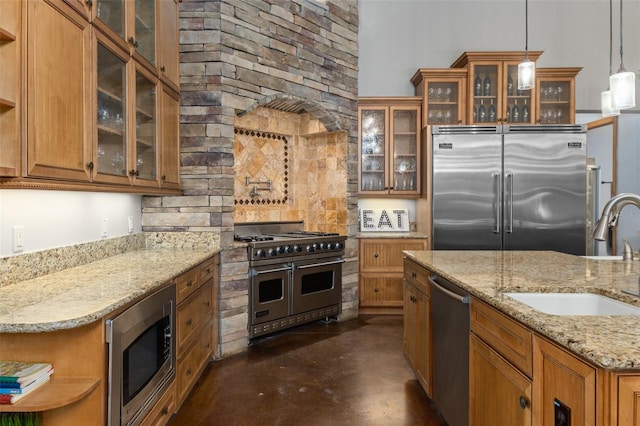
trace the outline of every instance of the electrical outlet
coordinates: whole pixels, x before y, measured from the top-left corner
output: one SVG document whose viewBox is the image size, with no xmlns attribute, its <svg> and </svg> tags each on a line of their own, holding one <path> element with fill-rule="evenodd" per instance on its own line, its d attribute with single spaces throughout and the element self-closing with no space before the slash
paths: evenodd
<svg viewBox="0 0 640 426">
<path fill-rule="evenodd" d="M 107 218 L 103 218 L 102 221 L 101 232 L 101 236 L 103 237 L 107 237 L 108 235 L 108 220 Z"/>
<path fill-rule="evenodd" d="M 133 216 L 129 216 L 128 219 L 128 232 L 131 233 L 133 232 L 134 225 L 133 222 Z"/>
<path fill-rule="evenodd" d="M 24 249 L 24 226 L 20 225 L 18 226 L 14 226 L 13 229 L 13 252 L 22 252 Z"/>
</svg>

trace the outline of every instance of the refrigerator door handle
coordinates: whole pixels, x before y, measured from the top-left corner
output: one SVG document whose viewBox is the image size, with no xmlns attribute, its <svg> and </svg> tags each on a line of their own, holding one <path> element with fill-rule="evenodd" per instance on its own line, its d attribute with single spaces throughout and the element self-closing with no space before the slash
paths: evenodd
<svg viewBox="0 0 640 426">
<path fill-rule="evenodd" d="M 494 187 L 495 195 L 494 199 L 495 217 L 495 221 L 494 234 L 501 234 L 501 207 L 502 203 L 501 196 L 502 192 L 501 183 L 501 174 L 497 172 L 493 172 L 492 176 L 494 180 Z"/>
<path fill-rule="evenodd" d="M 507 222 L 505 226 L 505 232 L 509 234 L 513 233 L 513 187 L 514 189 L 513 180 L 513 173 L 509 172 L 505 174 L 506 181 L 505 184 L 505 190 L 509 189 L 508 190 L 508 210 L 507 208 L 508 213 Z M 507 196 L 505 193 L 505 199 Z"/>
</svg>

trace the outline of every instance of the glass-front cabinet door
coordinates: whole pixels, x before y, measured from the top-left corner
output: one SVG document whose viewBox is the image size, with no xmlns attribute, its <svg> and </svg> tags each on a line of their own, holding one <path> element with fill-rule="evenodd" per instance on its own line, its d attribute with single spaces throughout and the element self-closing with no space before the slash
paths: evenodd
<svg viewBox="0 0 640 426">
<path fill-rule="evenodd" d="M 123 41 L 126 41 L 125 26 L 126 19 L 125 8 L 125 0 L 96 0 L 96 12 L 94 23 L 103 29 L 107 28 Z"/>
<path fill-rule="evenodd" d="M 466 123 L 466 111 L 464 107 L 467 76 L 467 71 L 459 69 L 431 69 L 421 68 L 414 75 L 411 80 L 415 87 L 415 95 L 422 98 L 422 122 L 426 125 L 443 125 L 462 124 Z"/>
<path fill-rule="evenodd" d="M 506 88 L 505 93 L 506 102 L 504 104 L 506 109 L 502 111 L 503 122 L 508 123 L 515 123 L 530 124 L 534 123 L 534 110 L 533 106 L 534 90 L 518 90 L 518 63 L 506 63 L 504 69 L 506 74 L 502 82 L 507 84 L 502 86 Z"/>
<path fill-rule="evenodd" d="M 156 65 L 156 47 L 155 43 L 156 25 L 156 13 L 154 0 L 135 0 L 134 21 L 134 26 L 135 32 L 133 35 L 133 44 L 136 52 L 148 61 L 154 66 Z"/>
<path fill-rule="evenodd" d="M 536 82 L 537 100 L 535 115 L 535 119 L 537 123 L 546 124 L 571 124 L 575 123 L 575 78 L 582 68 L 542 68 L 537 70 Z"/>
<path fill-rule="evenodd" d="M 501 64 L 491 63 L 478 63 L 471 66 L 470 78 L 471 82 L 470 87 L 470 122 L 473 124 L 496 124 L 503 118 L 499 112 L 502 106 L 501 101 L 502 90 L 501 83 L 502 69 Z"/>
<path fill-rule="evenodd" d="M 127 164 L 129 154 L 127 132 L 127 65 L 129 58 L 104 37 L 99 36 L 97 43 L 97 79 L 96 102 L 96 130 L 94 134 L 93 173 L 93 180 L 98 181 L 129 184 Z"/>
<path fill-rule="evenodd" d="M 392 163 L 389 186 L 391 191 L 405 193 L 418 191 L 419 179 L 418 180 L 419 152 L 419 134 L 420 130 L 419 121 L 419 110 L 415 108 L 390 107 L 391 121 L 391 126 L 390 131 L 391 137 L 390 150 L 391 154 L 389 157 Z"/>
<path fill-rule="evenodd" d="M 134 178 L 134 183 L 145 185 L 141 180 L 146 181 L 153 186 L 157 186 L 157 126 L 158 122 L 157 117 L 157 81 L 141 69 L 137 69 L 135 79 L 135 164 L 131 165 L 130 175 Z"/>
<path fill-rule="evenodd" d="M 385 170 L 386 162 L 388 119 L 387 108 L 361 108 L 360 113 L 360 172 L 359 193 L 386 191 L 388 187 Z"/>
<path fill-rule="evenodd" d="M 417 97 L 405 98 L 361 98 L 359 110 L 360 154 L 359 193 L 363 195 L 376 196 L 386 196 L 393 195 L 414 197 L 420 194 L 420 163 L 421 99 Z M 366 105 L 371 103 L 376 105 Z"/>
</svg>

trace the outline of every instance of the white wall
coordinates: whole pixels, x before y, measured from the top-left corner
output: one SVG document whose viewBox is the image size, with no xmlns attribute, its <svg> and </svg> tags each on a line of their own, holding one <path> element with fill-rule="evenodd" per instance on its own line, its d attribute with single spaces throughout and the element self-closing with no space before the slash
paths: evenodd
<svg viewBox="0 0 640 426">
<path fill-rule="evenodd" d="M 0 190 L 0 257 L 10 256 L 53 248 L 82 243 L 129 234 L 128 225 L 128 216 L 133 217 L 133 233 L 141 232 L 141 196 L 132 194 L 93 193 L 81 192 L 26 190 Z M 24 248 L 23 252 L 13 253 L 13 226 L 23 226 Z M 102 237 L 102 219 L 107 219 L 107 237 Z"/>
<path fill-rule="evenodd" d="M 359 96 L 409 96 L 415 94 L 410 79 L 418 68 L 448 68 L 464 51 L 525 50 L 525 0 L 359 0 L 360 25 L 359 30 Z M 540 67 L 583 67 L 576 81 L 577 89 L 576 102 L 578 110 L 600 110 L 600 92 L 607 89 L 609 70 L 609 2 L 605 0 L 529 0 L 529 50 L 545 51 L 538 61 Z M 627 70 L 639 71 L 640 64 L 640 0 L 624 1 L 624 62 Z M 613 70 L 617 71 L 619 64 L 619 0 L 613 1 Z M 640 83 L 636 95 L 640 102 Z"/>
</svg>

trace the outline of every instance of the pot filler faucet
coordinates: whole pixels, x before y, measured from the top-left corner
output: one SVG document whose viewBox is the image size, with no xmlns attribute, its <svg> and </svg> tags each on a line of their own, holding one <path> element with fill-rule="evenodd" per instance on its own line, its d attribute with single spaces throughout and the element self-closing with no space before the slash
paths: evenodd
<svg viewBox="0 0 640 426">
<path fill-rule="evenodd" d="M 606 240 L 609 228 L 617 227 L 621 210 L 626 206 L 632 204 L 640 209 L 640 196 L 633 193 L 620 193 L 609 200 L 603 209 L 601 217 L 596 226 L 593 232 L 592 237 L 597 240 L 604 241 Z M 623 260 L 633 260 L 633 251 L 628 241 L 623 239 L 624 245 L 623 256 Z"/>
</svg>

